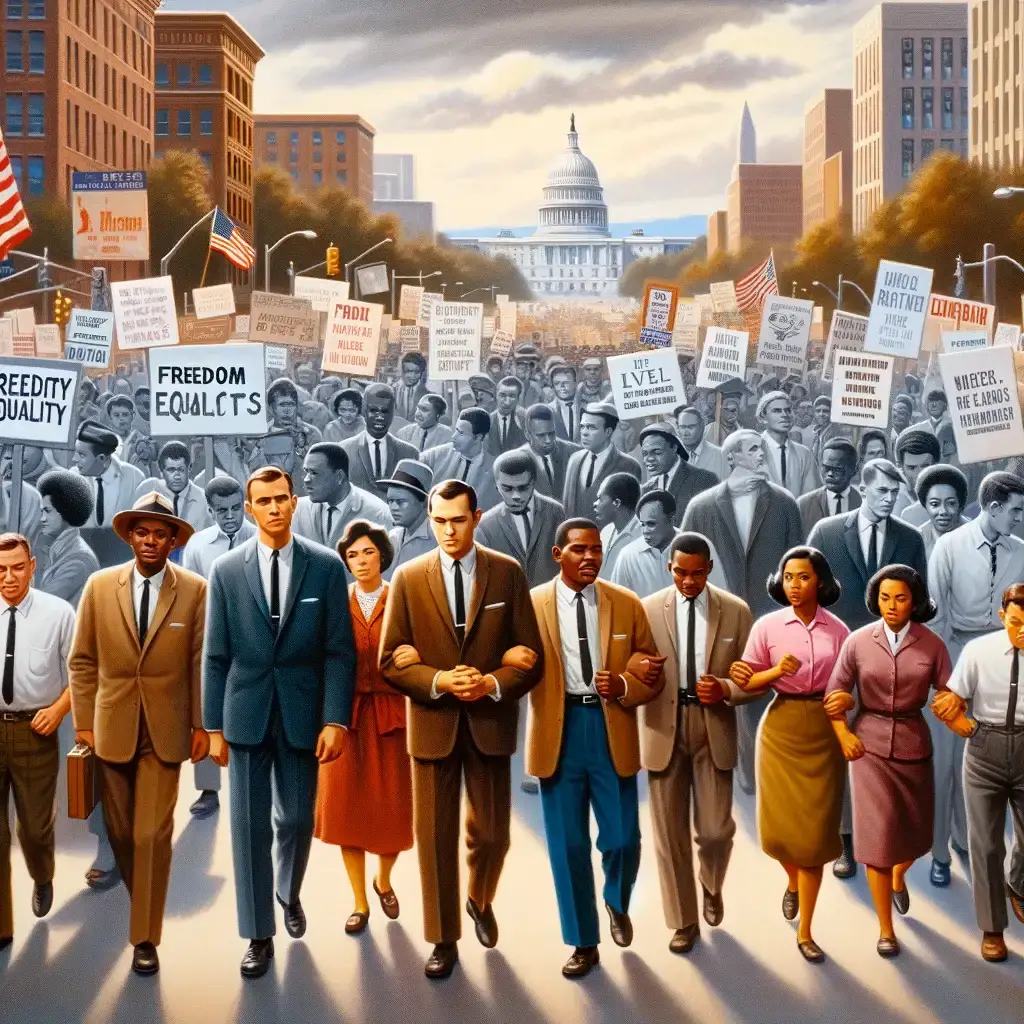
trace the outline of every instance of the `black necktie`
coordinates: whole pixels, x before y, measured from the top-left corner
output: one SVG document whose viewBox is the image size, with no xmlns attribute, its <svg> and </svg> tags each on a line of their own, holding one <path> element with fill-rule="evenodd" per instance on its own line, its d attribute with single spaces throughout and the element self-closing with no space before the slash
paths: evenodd
<svg viewBox="0 0 1024 1024">
<path fill-rule="evenodd" d="M 12 704 L 14 699 L 14 668 L 16 625 L 16 606 L 11 606 L 8 610 L 10 617 L 7 638 L 7 642 L 2 685 L 2 694 L 4 702 L 8 705 Z"/>
<path fill-rule="evenodd" d="M 455 626 L 460 645 L 464 643 L 466 618 L 464 586 L 463 576 L 459 560 L 455 560 L 453 564 L 455 601 Z"/>
<path fill-rule="evenodd" d="M 374 443 L 375 447 L 374 463 L 375 477 L 379 481 L 383 476 L 381 460 L 381 452 L 380 448 L 381 442 L 377 439 Z"/>
<path fill-rule="evenodd" d="M 787 475 L 787 466 L 786 445 L 784 444 L 780 449 L 780 460 L 781 482 L 782 486 L 785 486 Z"/>
<path fill-rule="evenodd" d="M 461 478 L 462 481 L 467 481 L 471 463 L 468 459 L 464 459 L 464 463 L 465 463 Z"/>
<path fill-rule="evenodd" d="M 143 580 L 143 590 L 140 604 L 138 630 L 140 647 L 144 645 L 149 626 L 149 614 L 151 581 L 147 578 Z"/>
<path fill-rule="evenodd" d="M 587 476 L 585 487 L 588 489 L 592 488 L 595 471 L 597 455 L 596 453 L 591 453 L 591 460 Z"/>
<path fill-rule="evenodd" d="M 507 443 L 508 427 L 508 417 L 502 417 L 501 420 L 502 425 L 501 434 L 501 445 L 504 450 Z"/>
<path fill-rule="evenodd" d="M 1005 725 L 1006 729 L 1012 729 L 1015 725 L 1016 708 L 1018 696 L 1019 664 L 1020 650 L 1014 646 L 1013 658 L 1010 677 L 1009 696 Z M 9 649 L 12 644 L 9 640 Z M 6 686 L 6 673 L 5 675 L 5 688 Z"/>
<path fill-rule="evenodd" d="M 101 478 L 96 477 L 96 499 L 95 514 L 97 526 L 102 526 L 105 514 L 104 490 L 104 486 Z"/>
<path fill-rule="evenodd" d="M 273 628 L 276 635 L 280 622 L 280 587 L 279 564 L 279 552 L 276 548 L 271 554 L 270 615 Z"/>
<path fill-rule="evenodd" d="M 522 519 L 524 525 L 525 541 L 525 548 L 528 550 L 530 546 L 531 536 L 531 527 L 529 515 L 529 510 L 528 508 L 519 513 L 514 513 Z"/>
<path fill-rule="evenodd" d="M 420 449 L 421 452 L 425 450 L 427 444 L 428 430 L 423 430 L 422 435 Z"/>
<path fill-rule="evenodd" d="M 990 544 L 990 563 L 992 580 L 995 580 L 997 573 L 997 544 Z"/>
<path fill-rule="evenodd" d="M 574 428 L 573 424 L 572 407 L 565 404 L 564 409 L 566 425 L 567 440 L 574 440 L 573 433 Z"/>
<path fill-rule="evenodd" d="M 173 503 L 173 512 L 176 518 L 179 516 L 179 501 L 180 495 L 177 493 L 175 493 Z"/>
<path fill-rule="evenodd" d="M 232 534 L 229 538 L 229 546 L 228 551 L 232 550 L 235 540 L 236 535 Z"/>
<path fill-rule="evenodd" d="M 553 474 L 549 459 L 546 455 L 542 457 L 545 471 L 553 494 L 554 490 L 554 485 Z"/>
<path fill-rule="evenodd" d="M 582 680 L 585 686 L 590 687 L 593 677 L 593 668 L 589 646 L 585 607 L 583 594 L 579 591 L 575 598 L 576 604 L 577 628 Z"/>
<path fill-rule="evenodd" d="M 842 503 L 843 501 L 841 492 L 835 495 L 836 501 L 835 510 L 835 514 L 841 514 L 843 510 L 842 507 Z"/>
<path fill-rule="evenodd" d="M 696 698 L 697 693 L 697 676 L 695 646 L 696 614 L 695 616 L 695 599 L 687 599 L 688 607 L 687 632 L 686 684 L 686 693 L 688 697 Z"/>
<path fill-rule="evenodd" d="M 868 551 L 867 565 L 866 566 L 869 580 L 878 571 L 878 561 L 877 540 L 878 528 L 877 523 L 872 523 Z"/>
<path fill-rule="evenodd" d="M 325 540 L 329 542 L 331 537 L 332 531 L 333 516 L 335 511 L 334 505 L 327 505 L 327 523 L 325 536 Z"/>
</svg>

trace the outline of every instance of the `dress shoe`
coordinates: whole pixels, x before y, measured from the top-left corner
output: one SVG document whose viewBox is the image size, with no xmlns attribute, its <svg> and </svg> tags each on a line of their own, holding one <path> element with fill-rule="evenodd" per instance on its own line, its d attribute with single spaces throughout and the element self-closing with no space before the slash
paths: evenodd
<svg viewBox="0 0 1024 1024">
<path fill-rule="evenodd" d="M 825 959 L 825 955 L 815 941 L 811 940 L 798 940 L 797 943 L 799 951 L 806 961 L 813 963 L 822 963 Z"/>
<path fill-rule="evenodd" d="M 789 890 L 787 886 L 782 901 L 782 911 L 784 918 L 788 921 L 792 921 L 796 919 L 799 911 L 799 892 Z"/>
<path fill-rule="evenodd" d="M 435 946 L 425 965 L 424 972 L 428 978 L 439 980 L 450 976 L 459 957 L 456 943 L 442 943 Z"/>
<path fill-rule="evenodd" d="M 274 945 L 273 938 L 251 940 L 240 966 L 241 973 L 244 977 L 253 979 L 261 977 L 267 973 L 270 965 L 270 961 L 274 955 Z"/>
<path fill-rule="evenodd" d="M 111 889 L 121 881 L 121 875 L 119 869 L 115 866 L 107 871 L 97 867 L 91 867 L 85 874 L 86 885 L 95 891 L 106 891 Z"/>
<path fill-rule="evenodd" d="M 277 895 L 277 901 L 283 909 L 285 926 L 288 933 L 292 938 L 300 938 L 305 934 L 307 922 L 301 903 L 297 898 L 293 904 L 288 904 Z"/>
<path fill-rule="evenodd" d="M 854 858 L 852 836 L 844 833 L 841 837 L 843 852 L 833 865 L 833 875 L 840 879 L 849 879 L 855 877 L 857 870 L 857 864 Z"/>
<path fill-rule="evenodd" d="M 345 933 L 351 935 L 356 935 L 362 933 L 365 929 L 367 925 L 369 916 L 368 912 L 356 911 L 351 914 L 347 919 L 344 926 Z"/>
<path fill-rule="evenodd" d="M 151 942 L 144 942 L 134 946 L 132 969 L 136 974 L 149 975 L 157 973 L 159 969 L 159 960 L 156 948 Z"/>
<path fill-rule="evenodd" d="M 621 947 L 627 947 L 631 945 L 633 938 L 633 927 L 628 913 L 615 910 L 606 901 L 605 905 L 610 921 L 610 933 L 615 944 Z"/>
<path fill-rule="evenodd" d="M 218 793 L 210 790 L 204 790 L 201 794 L 192 804 L 189 809 L 192 816 L 198 819 L 204 819 L 210 817 L 218 811 L 220 806 Z"/>
<path fill-rule="evenodd" d="M 700 936 L 699 925 L 695 923 L 682 929 L 676 930 L 671 939 L 669 945 L 670 952 L 679 955 L 689 953 L 693 948 Z"/>
<path fill-rule="evenodd" d="M 705 887 L 703 890 L 703 916 L 708 925 L 712 927 L 716 927 L 721 924 L 724 916 L 724 907 L 721 894 L 712 894 Z"/>
<path fill-rule="evenodd" d="M 34 915 L 38 918 L 45 917 L 49 912 L 52 906 L 53 900 L 53 886 L 51 881 L 47 883 L 39 884 L 34 885 L 32 900 L 32 908 Z"/>
<path fill-rule="evenodd" d="M 984 932 L 981 947 L 981 955 L 987 962 L 1001 962 L 1007 959 L 1008 953 L 1002 932 Z"/>
<path fill-rule="evenodd" d="M 887 959 L 897 957 L 900 952 L 900 946 L 896 938 L 880 937 L 876 945 L 876 950 L 879 956 Z"/>
<path fill-rule="evenodd" d="M 1007 882 L 1006 887 L 1006 894 L 1009 900 L 1011 908 L 1019 921 L 1024 924 L 1024 898 L 1017 894 Z"/>
<path fill-rule="evenodd" d="M 531 776 L 525 776 L 521 782 L 521 790 L 526 793 L 531 794 L 538 794 L 540 789 L 538 780 Z"/>
<path fill-rule="evenodd" d="M 598 947 L 576 947 L 574 952 L 562 967 L 562 975 L 568 978 L 581 978 L 587 975 L 593 967 L 599 963 L 600 959 Z"/>
<path fill-rule="evenodd" d="M 392 888 L 383 893 L 377 885 L 376 880 L 373 880 L 373 888 L 379 899 L 383 911 L 387 918 L 391 920 L 395 920 L 399 918 L 400 909 L 399 902 Z"/>
<path fill-rule="evenodd" d="M 475 925 L 476 936 L 481 944 L 486 948 L 494 948 L 498 940 L 498 928 L 493 909 L 490 905 L 484 910 L 480 910 L 472 899 L 468 897 L 466 908 Z"/>
<path fill-rule="evenodd" d="M 949 864 L 945 864 L 933 858 L 929 878 L 930 882 L 933 886 L 940 887 L 948 887 L 951 879 Z"/>
<path fill-rule="evenodd" d="M 910 896 L 909 891 L 905 885 L 903 890 L 898 891 L 894 889 L 892 893 L 892 899 L 893 905 L 900 915 L 906 915 L 910 907 Z"/>
</svg>

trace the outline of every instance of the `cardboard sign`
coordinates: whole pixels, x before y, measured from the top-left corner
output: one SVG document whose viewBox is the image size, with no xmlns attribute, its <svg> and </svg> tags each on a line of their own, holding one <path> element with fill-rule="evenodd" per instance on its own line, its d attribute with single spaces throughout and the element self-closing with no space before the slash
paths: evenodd
<svg viewBox="0 0 1024 1024">
<path fill-rule="evenodd" d="M 235 316 L 234 329 L 233 334 L 238 336 L 243 339 L 247 339 L 250 331 L 250 315 L 246 314 L 240 314 Z"/>
<path fill-rule="evenodd" d="M 61 337 L 59 324 L 37 324 L 34 331 L 35 351 L 38 356 L 49 357 L 61 357 Z"/>
<path fill-rule="evenodd" d="M 933 275 L 933 269 L 882 260 L 879 264 L 864 348 L 866 352 L 916 359 L 920 351 Z"/>
<path fill-rule="evenodd" d="M 150 377 L 150 423 L 152 436 L 192 436 L 261 435 L 267 432 L 264 356 L 262 346 L 244 343 L 201 347 L 155 348 L 148 353 Z"/>
<path fill-rule="evenodd" d="M 13 356 L 14 349 L 15 323 L 13 319 L 6 316 L 0 317 L 0 356 Z"/>
<path fill-rule="evenodd" d="M 965 330 L 967 331 L 943 331 L 941 335 L 943 351 L 947 353 L 969 351 L 988 347 L 988 335 L 984 330 L 978 331 Z"/>
<path fill-rule="evenodd" d="M 199 321 L 216 317 L 234 315 L 236 307 L 233 286 L 228 283 L 208 287 L 193 289 L 192 296 L 195 316 Z"/>
<path fill-rule="evenodd" d="M 513 302 L 506 301 L 498 304 L 498 326 L 503 330 L 517 337 L 517 305 Z"/>
<path fill-rule="evenodd" d="M 36 323 L 35 316 L 35 310 L 32 306 L 9 311 L 8 315 L 14 320 L 14 335 L 34 335 L 34 331 Z"/>
<path fill-rule="evenodd" d="M 819 343 L 825 340 L 823 317 L 824 311 L 822 306 L 815 305 L 813 309 L 810 336 L 811 343 Z"/>
<path fill-rule="evenodd" d="M 837 350 L 835 354 L 831 417 L 833 423 L 865 427 L 886 428 L 890 414 L 890 398 L 895 357 Z"/>
<path fill-rule="evenodd" d="M 1021 329 L 1018 325 L 1003 323 L 998 323 L 995 330 L 993 340 L 993 347 L 1004 347 L 1015 348 L 1017 347 Z"/>
<path fill-rule="evenodd" d="M 81 365 L 66 361 L 5 356 L 0 358 L 0 441 L 66 449 L 74 445 L 77 429 L 76 406 L 77 391 L 82 372 Z"/>
<path fill-rule="evenodd" d="M 384 262 L 356 268 L 356 272 L 359 295 L 375 295 L 384 293 L 389 291 L 390 285 L 387 266 Z"/>
<path fill-rule="evenodd" d="M 514 336 L 508 332 L 500 329 L 496 330 L 490 344 L 490 355 L 494 355 L 506 358 L 511 354 L 515 341 Z"/>
<path fill-rule="evenodd" d="M 431 310 L 433 309 L 434 303 L 443 301 L 443 295 L 440 293 L 432 293 L 424 291 L 421 297 L 421 303 L 417 321 L 417 326 L 422 327 L 430 327 Z"/>
<path fill-rule="evenodd" d="M 251 296 L 249 341 L 316 349 L 320 347 L 320 316 L 313 308 L 309 299 L 258 291 L 254 291 Z"/>
<path fill-rule="evenodd" d="M 704 324 L 712 324 L 715 310 L 714 299 L 710 292 L 708 293 L 702 293 L 694 295 L 694 300 L 701 309 L 701 322 Z"/>
<path fill-rule="evenodd" d="M 641 327 L 671 335 L 675 320 L 678 301 L 678 289 L 675 285 L 653 282 L 646 282 L 641 319 Z"/>
<path fill-rule="evenodd" d="M 749 338 L 748 332 L 729 330 L 718 327 L 709 327 L 707 332 L 695 384 L 697 388 L 713 389 L 723 382 L 735 378 L 743 378 L 745 373 Z"/>
<path fill-rule="evenodd" d="M 709 285 L 713 311 L 719 313 L 734 313 L 739 311 L 734 282 L 730 280 L 722 282 L 713 282 Z"/>
<path fill-rule="evenodd" d="M 671 413 L 678 406 L 685 403 L 686 397 L 677 358 L 673 349 L 663 352 L 643 352 L 607 358 L 607 363 L 614 402 L 621 419 L 628 420 Z"/>
<path fill-rule="evenodd" d="M 493 316 L 484 316 L 482 320 L 482 336 L 484 340 L 487 340 L 493 338 L 496 328 L 496 318 Z"/>
<path fill-rule="evenodd" d="M 941 334 L 943 330 L 955 331 L 964 330 L 985 330 L 991 339 L 995 322 L 995 307 L 971 300 L 935 294 L 929 296 L 928 312 L 922 344 L 922 351 L 941 351 Z"/>
<path fill-rule="evenodd" d="M 296 276 L 294 280 L 294 297 L 309 299 L 313 310 L 323 313 L 331 314 L 336 303 L 346 301 L 349 296 L 349 283 L 345 281 L 338 281 L 331 279 L 324 279 L 301 276 Z"/>
<path fill-rule="evenodd" d="M 223 316 L 205 320 L 197 319 L 193 314 L 178 319 L 179 341 L 180 345 L 215 345 L 226 344 L 233 332 L 232 316 Z"/>
<path fill-rule="evenodd" d="M 863 351 L 869 318 L 835 309 L 832 318 L 823 361 L 821 380 L 830 382 L 833 378 L 833 363 L 835 352 L 839 349 L 850 351 Z"/>
<path fill-rule="evenodd" d="M 179 344 L 178 328 L 172 278 L 168 275 L 163 277 L 115 282 L 111 282 L 111 295 L 119 348 L 130 351 Z"/>
<path fill-rule="evenodd" d="M 436 302 L 432 305 L 429 339 L 429 377 L 442 380 L 465 380 L 479 372 L 482 331 L 483 304 L 479 303 L 447 302 Z M 506 324 L 502 319 L 502 331 Z"/>
<path fill-rule="evenodd" d="M 106 368 L 109 364 L 114 328 L 113 313 L 87 310 L 72 309 L 69 319 L 65 338 L 64 359 L 81 363 L 88 368 Z"/>
<path fill-rule="evenodd" d="M 1013 352 L 1005 347 L 974 351 L 940 354 L 939 365 L 957 446 L 957 454 L 961 465 L 1011 457 L 1024 454 L 1024 435 Z"/>
<path fill-rule="evenodd" d="M 409 352 L 419 352 L 421 344 L 421 328 L 414 326 L 401 326 L 399 329 L 399 342 L 402 355 Z"/>
<path fill-rule="evenodd" d="M 420 313 L 420 308 L 425 290 L 422 286 L 403 285 L 401 288 L 398 315 L 400 320 L 418 321 Z"/>
<path fill-rule="evenodd" d="M 336 305 L 326 333 L 322 365 L 324 372 L 373 377 L 376 371 L 383 305 L 353 300 L 347 300 Z"/>
<path fill-rule="evenodd" d="M 73 248 L 73 259 L 94 262 L 140 260 L 148 261 L 150 257 L 149 224 L 146 173 L 142 171 L 106 171 L 102 172 L 73 172 L 71 185 Z"/>
<path fill-rule="evenodd" d="M 674 325 L 672 335 L 672 343 L 675 350 L 678 354 L 695 357 L 697 352 L 702 309 L 696 301 L 688 300 L 680 300 L 677 305 Z"/>
<path fill-rule="evenodd" d="M 264 355 L 264 364 L 267 369 L 277 373 L 283 373 L 287 367 L 288 350 L 286 347 L 274 345 L 263 345 Z"/>
<path fill-rule="evenodd" d="M 760 367 L 777 367 L 802 373 L 806 358 L 814 307 L 811 301 L 772 295 L 765 299 L 762 312 L 756 362 Z"/>
</svg>

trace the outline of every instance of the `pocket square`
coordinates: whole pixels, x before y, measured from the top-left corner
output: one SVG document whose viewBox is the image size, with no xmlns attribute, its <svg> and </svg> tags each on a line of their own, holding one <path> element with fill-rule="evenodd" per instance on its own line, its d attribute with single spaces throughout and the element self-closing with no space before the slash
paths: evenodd
<svg viewBox="0 0 1024 1024">
<path fill-rule="evenodd" d="M 172 622 L 168 624 L 170 628 L 184 628 L 185 624 L 180 622 Z"/>
<path fill-rule="evenodd" d="M 320 599 L 316 597 L 301 599 L 299 602 L 305 604 L 310 603 L 317 603 Z"/>
<path fill-rule="evenodd" d="M 505 607 L 506 603 L 504 602 L 499 602 L 491 604 L 485 606 L 483 610 L 488 610 L 501 608 Z"/>
<path fill-rule="evenodd" d="M 720 641 L 720 642 L 724 643 L 726 642 L 730 642 L 734 640 L 734 637 L 722 637 Z"/>
<path fill-rule="evenodd" d="M 613 635 L 612 638 L 614 640 L 624 640 L 628 639 L 628 634 L 622 634 L 620 635 Z"/>
</svg>

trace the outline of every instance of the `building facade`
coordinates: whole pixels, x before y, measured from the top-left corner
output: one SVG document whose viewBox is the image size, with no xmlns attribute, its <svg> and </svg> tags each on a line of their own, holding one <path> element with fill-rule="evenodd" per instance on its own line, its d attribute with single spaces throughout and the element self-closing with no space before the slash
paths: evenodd
<svg viewBox="0 0 1024 1024">
<path fill-rule="evenodd" d="M 845 209 L 849 214 L 852 203 L 852 187 L 848 188 L 850 195 L 840 194 L 836 204 L 835 181 L 829 183 L 832 189 L 831 203 L 826 203 L 825 163 L 838 154 L 840 171 L 844 161 L 847 168 L 852 158 L 852 108 L 853 94 L 851 89 L 825 89 L 823 94 L 808 106 L 805 114 L 802 197 L 803 201 L 803 232 L 841 213 Z M 840 188 L 853 185 L 848 181 L 843 181 L 840 173 Z M 835 164 L 830 169 L 835 176 Z"/>
<path fill-rule="evenodd" d="M 852 227 L 852 176 L 851 172 L 852 158 L 841 152 L 837 152 L 824 161 L 822 168 L 822 186 L 823 220 L 828 221 L 840 219 L 845 228 Z"/>
<path fill-rule="evenodd" d="M 1024 44 L 1024 13 L 1018 0 L 1003 2 L 999 0 L 971 0 L 969 5 L 970 101 L 970 159 L 995 169 L 1017 167 L 1024 161 L 1024 77 L 1021 73 L 1021 51 Z"/>
<path fill-rule="evenodd" d="M 728 215 L 726 210 L 718 210 L 709 215 L 707 226 L 707 258 L 711 259 L 720 252 L 728 251 Z"/>
<path fill-rule="evenodd" d="M 389 215 L 396 217 L 400 225 L 402 237 L 406 239 L 424 239 L 434 242 L 436 234 L 433 202 L 412 200 L 386 200 L 374 199 L 371 209 L 374 216 Z"/>
<path fill-rule="evenodd" d="M 798 164 L 737 164 L 727 191 L 727 211 L 728 247 L 730 252 L 739 252 L 745 242 L 755 240 L 774 245 L 790 244 L 801 238 L 803 221 L 803 206 L 802 195 L 803 167 Z"/>
<path fill-rule="evenodd" d="M 368 207 L 373 203 L 374 143 L 375 129 L 359 115 L 258 115 L 255 120 L 255 158 L 257 168 L 268 166 L 278 167 L 288 173 L 298 188 L 309 190 L 324 186 L 341 186 L 350 190 Z"/>
<path fill-rule="evenodd" d="M 868 13 L 854 28 L 853 228 L 858 232 L 864 229 L 872 213 L 886 200 L 899 192 L 906 182 L 937 148 L 968 157 L 969 81 L 968 9 L 966 3 L 881 3 Z"/>
<path fill-rule="evenodd" d="M 374 199 L 380 201 L 399 202 L 412 201 L 416 200 L 415 175 L 415 162 L 413 154 L 392 154 L 374 153 L 373 160 L 374 190 Z"/>
</svg>

